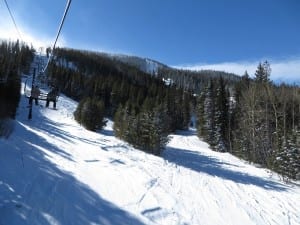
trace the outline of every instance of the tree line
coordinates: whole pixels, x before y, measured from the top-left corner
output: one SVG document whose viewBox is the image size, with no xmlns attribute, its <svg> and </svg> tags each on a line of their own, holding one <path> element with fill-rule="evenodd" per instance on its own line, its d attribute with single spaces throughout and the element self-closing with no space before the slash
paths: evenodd
<svg viewBox="0 0 300 225">
<path fill-rule="evenodd" d="M 157 76 L 161 79 L 169 79 L 179 87 L 185 89 L 183 90 L 187 90 L 191 91 L 196 94 L 200 93 L 208 84 L 212 79 L 215 80 L 219 78 L 223 78 L 227 83 L 229 85 L 233 84 L 237 82 L 241 79 L 238 75 L 231 73 L 227 73 L 222 71 L 206 70 L 194 71 L 182 69 L 176 69 L 165 66 L 161 66 L 158 70 Z"/>
<path fill-rule="evenodd" d="M 59 48 L 55 50 L 55 56 L 48 68 L 49 79 L 52 84 L 58 87 L 65 94 L 80 102 L 74 114 L 76 120 L 85 127 L 91 130 L 95 130 L 100 129 L 105 124 L 104 117 L 109 117 L 115 119 L 114 128 L 116 136 L 120 137 L 140 149 L 151 153 L 159 155 L 166 144 L 168 134 L 178 129 L 187 129 L 190 118 L 190 101 L 193 97 L 190 92 L 186 91 L 174 85 L 166 85 L 162 80 L 145 73 L 137 68 L 94 52 L 76 50 L 72 49 Z"/>
<path fill-rule="evenodd" d="M 21 72 L 28 73 L 30 64 L 33 59 L 34 49 L 23 43 L 18 42 L 20 41 L 12 42 L 2 41 L 0 44 L 0 136 L 4 134 L 5 126 L 5 120 L 9 118 L 14 119 L 16 115 L 16 113 L 20 98 L 21 80 Z"/>
<path fill-rule="evenodd" d="M 116 136 L 147 152 L 159 155 L 167 143 L 169 134 L 177 129 L 188 129 L 191 115 L 195 109 L 197 116 L 198 136 L 208 142 L 213 150 L 224 152 L 229 152 L 252 162 L 257 163 L 280 173 L 286 178 L 292 178 L 299 179 L 299 139 L 300 103 L 298 86 L 284 84 L 276 85 L 270 81 L 271 68 L 268 62 L 259 64 L 253 80 L 247 73 L 239 79 L 233 74 L 228 76 L 224 73 L 213 73 L 213 76 L 205 75 L 198 77 L 196 72 L 191 72 L 181 77 L 185 70 L 179 70 L 178 74 L 173 76 L 173 82 L 166 84 L 161 78 L 168 78 L 171 73 L 163 75 L 161 70 L 157 77 L 150 76 L 137 68 L 98 53 L 71 49 L 56 49 L 55 58 L 49 68 L 51 80 L 58 85 L 63 92 L 80 102 L 74 115 L 76 120 L 84 126 L 91 130 L 100 129 L 105 124 L 104 117 L 110 117 L 114 119 L 114 129 Z M 193 94 L 197 88 L 199 92 L 197 99 Z M 196 81 L 196 85 L 192 81 Z"/>
<path fill-rule="evenodd" d="M 280 173 L 285 178 L 300 179 L 300 91 L 299 86 L 283 84 L 277 85 L 270 81 L 271 68 L 269 62 L 259 63 L 253 80 L 247 73 L 239 79 L 234 75 L 214 71 L 188 72 L 184 70 L 171 70 L 166 68 L 160 69 L 157 76 L 151 76 L 135 67 L 95 52 L 83 51 L 71 49 L 57 48 L 54 53 L 54 57 L 48 68 L 48 79 L 49 85 L 57 86 L 61 91 L 73 99 L 78 100 L 79 104 L 74 114 L 75 119 L 89 130 L 101 129 L 105 124 L 105 117 L 114 118 L 114 129 L 116 136 L 149 153 L 159 155 L 168 141 L 168 135 L 178 129 L 188 129 L 192 112 L 196 112 L 198 136 L 208 142 L 214 151 L 229 152 L 252 162 L 257 163 Z M 35 52 L 33 48 L 18 42 L 2 42 L 0 46 L 0 120 L 7 118 L 14 118 L 20 97 L 21 73 L 28 71 Z M 171 78 L 172 82 L 166 83 L 162 78 Z M 3 130 L 3 123 L 1 123 L 0 130 Z"/>
<path fill-rule="evenodd" d="M 254 79 L 250 79 L 247 71 L 240 81 L 235 84 L 234 88 L 230 88 L 222 78 L 211 80 L 204 90 L 202 91 L 197 100 L 198 131 L 198 135 L 210 144 L 213 150 L 224 152 L 230 152 L 249 161 L 260 164 L 278 172 L 285 178 L 300 179 L 300 90 L 298 86 L 284 84 L 276 85 L 270 81 L 271 70 L 270 65 L 267 61 L 258 65 Z"/>
</svg>

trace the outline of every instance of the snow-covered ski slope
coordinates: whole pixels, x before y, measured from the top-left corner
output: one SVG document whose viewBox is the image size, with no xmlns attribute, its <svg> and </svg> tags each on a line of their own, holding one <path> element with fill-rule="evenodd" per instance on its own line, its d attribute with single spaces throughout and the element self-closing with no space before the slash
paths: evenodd
<svg viewBox="0 0 300 225">
<path fill-rule="evenodd" d="M 114 137 L 111 121 L 104 130 L 98 133 L 89 132 L 76 123 L 72 117 L 77 103 L 61 95 L 56 110 L 33 105 L 33 120 L 27 121 L 27 100 L 23 95 L 15 124 L 15 130 L 8 140 L 0 139 L 0 225 L 89 225 L 102 224 L 106 225 L 149 224 L 161 224 L 232 225 L 263 224 L 293 225 L 300 224 L 300 187 L 296 184 L 286 184 L 280 181 L 276 174 L 272 174 L 267 170 L 250 165 L 229 154 L 224 154 L 210 151 L 206 143 L 200 141 L 193 130 L 171 135 L 171 140 L 161 158 L 137 150 Z"/>
</svg>

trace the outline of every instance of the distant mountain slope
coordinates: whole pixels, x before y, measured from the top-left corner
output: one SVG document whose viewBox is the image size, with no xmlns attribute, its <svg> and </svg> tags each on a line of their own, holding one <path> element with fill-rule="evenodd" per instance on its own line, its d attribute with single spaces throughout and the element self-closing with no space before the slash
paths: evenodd
<svg viewBox="0 0 300 225">
<path fill-rule="evenodd" d="M 238 75 L 221 71 L 207 70 L 196 71 L 173 68 L 157 61 L 152 59 L 126 55 L 118 54 L 112 54 L 100 52 L 91 52 L 78 50 L 66 49 L 62 49 L 59 51 L 60 57 L 60 63 L 62 63 L 61 54 L 67 54 L 72 51 L 82 52 L 86 55 L 97 55 L 103 61 L 108 61 L 105 65 L 107 68 L 107 70 L 114 70 L 117 68 L 118 70 L 127 71 L 126 66 L 132 68 L 145 74 L 149 74 L 160 79 L 165 81 L 167 80 L 166 84 L 169 85 L 171 84 L 184 89 L 189 90 L 195 93 L 199 93 L 207 84 L 211 79 L 217 79 L 221 77 L 226 81 L 229 86 L 233 84 L 241 79 Z M 72 59 L 68 58 L 64 63 L 67 67 L 74 66 Z M 85 60 L 82 58 L 83 62 Z"/>
<path fill-rule="evenodd" d="M 121 55 L 111 55 L 112 58 L 116 60 L 120 60 L 120 61 L 125 63 L 136 67 L 142 71 L 149 74 L 153 75 L 157 75 L 159 69 L 164 68 L 169 68 L 168 66 L 155 60 L 154 60 L 147 58 L 143 58 L 135 56 Z"/>
<path fill-rule="evenodd" d="M 221 71 L 209 70 L 205 70 L 195 71 L 184 69 L 179 69 L 168 66 L 155 60 L 135 56 L 119 55 L 115 55 L 103 54 L 114 59 L 135 67 L 144 72 L 158 77 L 163 80 L 167 80 L 166 84 L 174 84 L 180 87 L 197 93 L 212 79 L 217 79 L 221 77 L 230 85 L 240 80 L 240 76 L 233 73 L 229 73 Z"/>
<path fill-rule="evenodd" d="M 230 87 L 234 86 L 235 83 L 241 80 L 241 77 L 237 75 L 232 73 L 228 73 L 221 71 L 207 70 L 195 71 L 179 69 L 171 68 L 160 68 L 157 76 L 161 79 L 167 79 L 172 81 L 172 83 L 177 85 L 177 86 L 186 90 L 192 91 L 193 93 L 198 94 L 207 86 L 209 82 L 213 80 L 217 80 L 221 78 L 225 81 L 226 85 Z"/>
</svg>

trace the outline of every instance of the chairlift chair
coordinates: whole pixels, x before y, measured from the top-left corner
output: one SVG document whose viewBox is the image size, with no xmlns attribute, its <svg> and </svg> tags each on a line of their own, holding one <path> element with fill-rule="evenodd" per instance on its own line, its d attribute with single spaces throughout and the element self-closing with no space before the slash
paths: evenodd
<svg viewBox="0 0 300 225">
<path fill-rule="evenodd" d="M 26 80 L 25 82 L 24 89 L 24 95 L 28 98 L 32 97 L 31 96 L 32 85 L 33 86 L 38 86 L 39 90 L 40 90 L 40 94 L 38 98 L 38 100 L 46 101 L 48 93 L 50 92 L 48 84 L 49 83 L 48 79 L 44 76 L 37 76 L 33 84 L 33 76 L 29 76 Z M 56 100 L 57 101 L 59 97 L 59 96 L 57 93 Z"/>
</svg>

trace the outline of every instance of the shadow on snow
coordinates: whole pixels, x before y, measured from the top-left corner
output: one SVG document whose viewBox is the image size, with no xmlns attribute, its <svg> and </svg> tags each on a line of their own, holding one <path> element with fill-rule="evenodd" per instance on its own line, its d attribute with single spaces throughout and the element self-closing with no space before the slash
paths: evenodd
<svg viewBox="0 0 300 225">
<path fill-rule="evenodd" d="M 187 150 L 168 147 L 163 154 L 163 158 L 168 161 L 195 171 L 205 173 L 209 175 L 219 177 L 223 179 L 232 181 L 237 183 L 250 185 L 254 185 L 265 189 L 279 191 L 285 191 L 288 187 L 278 182 L 271 181 L 266 179 L 254 176 L 244 173 L 237 171 L 224 168 L 224 163 L 217 160 L 216 158 L 203 155 L 201 153 Z"/>
<path fill-rule="evenodd" d="M 37 224 L 41 225 L 58 224 L 104 224 L 108 225 L 129 224 L 143 224 L 140 220 L 129 213 L 119 208 L 115 205 L 105 200 L 86 185 L 77 180 L 70 174 L 60 169 L 53 163 L 48 160 L 46 154 L 38 149 L 39 146 L 64 157 L 72 161 L 71 155 L 52 144 L 42 137 L 25 128 L 22 124 L 16 122 L 16 132 L 11 136 L 11 140 L 3 143 L 2 155 L 6 155 L 10 159 L 14 159 L 13 163 L 8 163 L 4 161 L 6 159 L 0 159 L 1 168 L 0 173 L 0 224 L 20 224 L 24 225 L 28 224 L 33 225 Z M 47 131 L 50 135 L 54 135 L 67 141 L 71 141 L 73 137 L 69 134 L 59 129 L 50 121 L 45 121 L 45 118 L 39 118 L 43 120 L 41 124 L 33 121 L 27 122 L 37 129 Z"/>
</svg>

